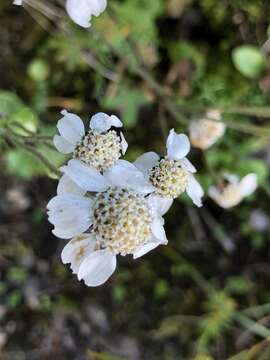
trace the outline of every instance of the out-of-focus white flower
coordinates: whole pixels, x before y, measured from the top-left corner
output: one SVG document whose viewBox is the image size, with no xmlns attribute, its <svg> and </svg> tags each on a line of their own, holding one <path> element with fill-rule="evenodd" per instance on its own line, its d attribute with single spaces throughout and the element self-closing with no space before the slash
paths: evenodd
<svg viewBox="0 0 270 360">
<path fill-rule="evenodd" d="M 116 256 L 132 254 L 135 259 L 141 256 L 160 245 L 167 243 L 166 235 L 163 227 L 164 221 L 161 215 L 160 204 L 147 195 L 155 191 L 154 187 L 134 165 L 124 160 L 120 160 L 106 171 L 103 175 L 96 170 L 77 160 L 70 160 L 67 166 L 62 167 L 64 174 L 58 187 L 58 195 L 51 200 L 48 205 L 48 212 L 49 220 L 54 226 L 53 233 L 60 238 L 67 239 L 74 237 L 63 250 L 62 258 L 64 263 L 71 263 L 72 270 L 78 274 L 79 280 L 83 279 L 88 286 L 98 286 L 105 282 L 112 274 L 116 267 Z M 87 192 L 91 193 L 91 197 L 83 195 Z M 82 234 L 88 230 L 90 234 Z"/>
<path fill-rule="evenodd" d="M 91 16 L 98 16 L 106 9 L 107 5 L 107 0 L 66 0 L 66 9 L 68 14 L 73 21 L 82 27 L 87 28 L 91 26 Z M 13 3 L 15 5 L 22 5 L 24 0 L 14 0 Z"/>
<path fill-rule="evenodd" d="M 107 0 L 67 0 L 66 3 L 66 9 L 68 14 L 73 21 L 79 25 L 85 28 L 87 28 L 91 26 L 91 17 L 94 16 L 98 16 L 106 9 L 107 5 Z"/>
<path fill-rule="evenodd" d="M 110 116 L 104 113 L 98 113 L 91 118 L 90 123 L 90 129 L 86 134 L 84 125 L 80 117 L 64 110 L 62 113 L 63 117 L 58 121 L 57 125 L 60 135 L 55 135 L 53 140 L 56 148 L 62 153 L 66 154 L 73 153 L 73 157 L 89 165 L 94 167 L 100 171 L 104 171 L 115 163 L 126 152 L 128 145 L 122 133 L 117 129 L 122 127 L 122 123 L 119 118 L 113 115 Z"/>
<path fill-rule="evenodd" d="M 219 186 L 211 186 L 208 191 L 208 195 L 220 206 L 226 209 L 233 207 L 237 205 L 242 201 L 244 197 L 251 195 L 256 189 L 258 185 L 257 182 L 257 175 L 253 173 L 250 173 L 241 180 L 235 175 L 229 174 L 224 175 L 225 181 L 227 181 Z"/>
<path fill-rule="evenodd" d="M 155 202 L 158 202 L 163 215 L 168 209 L 169 209 L 174 199 L 186 191 L 189 196 L 198 207 L 202 206 L 203 189 L 193 175 L 197 170 L 186 157 L 190 150 L 190 143 L 188 137 L 183 134 L 176 134 L 174 130 L 172 129 L 167 139 L 167 155 L 165 158 L 161 158 L 158 154 L 151 152 L 146 153 L 139 157 L 134 163 L 137 168 L 143 172 L 146 178 L 149 178 L 150 182 L 156 187 L 156 191 L 151 196 Z"/>
<path fill-rule="evenodd" d="M 221 114 L 219 110 L 210 111 L 206 114 L 206 118 L 195 120 L 192 121 L 189 128 L 189 133 L 191 144 L 195 147 L 204 150 L 210 147 L 220 139 L 224 134 L 226 129 L 226 125 L 221 121 Z"/>
</svg>

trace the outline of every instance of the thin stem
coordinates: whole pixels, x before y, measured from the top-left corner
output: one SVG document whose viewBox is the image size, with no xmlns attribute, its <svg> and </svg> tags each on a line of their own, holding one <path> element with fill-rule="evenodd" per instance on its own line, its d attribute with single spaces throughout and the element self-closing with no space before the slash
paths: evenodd
<svg viewBox="0 0 270 360">
<path fill-rule="evenodd" d="M 215 290 L 209 283 L 194 266 L 179 253 L 172 249 L 172 248 L 167 247 L 163 250 L 165 254 L 165 255 L 177 264 L 181 264 L 186 265 L 188 271 L 185 273 L 190 276 L 194 281 L 206 294 L 208 296 L 210 292 L 215 292 Z"/>
<path fill-rule="evenodd" d="M 4 135 L 6 137 L 8 141 L 14 145 L 16 147 L 21 148 L 25 150 L 31 154 L 38 160 L 53 173 L 58 177 L 62 176 L 61 175 L 61 172 L 50 162 L 38 151 L 32 146 L 25 143 L 17 138 L 17 136 L 9 130 L 7 128 Z"/>
<path fill-rule="evenodd" d="M 266 327 L 251 319 L 242 313 L 236 311 L 234 315 L 234 319 L 237 321 L 245 328 L 257 335 L 264 338 L 269 338 L 270 336 L 270 330 L 266 328 Z"/>
</svg>

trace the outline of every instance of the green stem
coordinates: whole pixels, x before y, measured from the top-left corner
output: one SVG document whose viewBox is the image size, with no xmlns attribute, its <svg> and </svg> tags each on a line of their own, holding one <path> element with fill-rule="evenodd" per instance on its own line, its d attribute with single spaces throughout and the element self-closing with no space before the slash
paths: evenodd
<svg viewBox="0 0 270 360">
<path fill-rule="evenodd" d="M 17 138 L 17 136 L 9 130 L 7 128 L 4 134 L 4 135 L 10 143 L 12 143 L 15 147 L 24 149 L 26 151 L 32 155 L 38 160 L 54 174 L 58 177 L 62 176 L 61 175 L 61 172 L 52 164 L 39 152 L 32 146 L 25 143 Z"/>
<path fill-rule="evenodd" d="M 238 322 L 245 328 L 249 331 L 263 338 L 269 338 L 270 336 L 270 330 L 268 329 L 264 326 L 244 315 L 244 314 L 237 311 L 236 311 L 234 315 L 234 319 Z"/>
<path fill-rule="evenodd" d="M 173 249 L 169 247 L 165 247 L 163 251 L 164 251 L 165 255 L 166 256 L 171 259 L 174 263 L 179 264 L 183 264 L 187 266 L 188 271 L 185 273 L 190 276 L 194 281 L 206 294 L 208 296 L 210 292 L 215 292 L 215 290 L 209 283 L 194 266 L 179 253 L 177 252 Z"/>
</svg>

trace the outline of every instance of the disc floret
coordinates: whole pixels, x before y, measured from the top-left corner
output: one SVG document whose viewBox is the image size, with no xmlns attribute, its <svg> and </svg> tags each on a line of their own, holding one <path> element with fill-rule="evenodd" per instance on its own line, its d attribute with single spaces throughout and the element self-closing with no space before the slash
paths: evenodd
<svg viewBox="0 0 270 360">
<path fill-rule="evenodd" d="M 122 156 L 122 152 L 121 139 L 115 130 L 111 130 L 105 133 L 96 133 L 93 131 L 89 131 L 84 137 L 74 150 L 73 154 L 73 158 L 77 159 L 82 161 L 88 165 L 93 167 L 100 171 L 105 171 L 111 166 Z"/>
<path fill-rule="evenodd" d="M 152 184 L 156 187 L 156 195 L 164 197 L 176 198 L 180 195 L 186 190 L 188 182 L 188 177 L 189 175 L 187 171 L 183 169 L 180 161 L 174 160 L 167 157 L 161 159 L 157 165 L 150 171 L 150 180 Z"/>
<path fill-rule="evenodd" d="M 152 218 L 150 208 L 145 198 L 137 193 L 132 189 L 128 189 L 113 187 L 102 193 L 97 194 L 95 199 L 94 212 L 93 231 L 101 247 L 107 248 L 114 253 L 124 255 L 133 254 L 136 249 L 147 241 L 151 236 L 151 228 Z"/>
</svg>

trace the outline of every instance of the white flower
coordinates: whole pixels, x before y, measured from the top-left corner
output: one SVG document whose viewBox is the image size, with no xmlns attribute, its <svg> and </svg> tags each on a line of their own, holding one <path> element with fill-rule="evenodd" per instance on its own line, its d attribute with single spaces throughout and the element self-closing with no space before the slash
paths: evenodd
<svg viewBox="0 0 270 360">
<path fill-rule="evenodd" d="M 193 175 L 196 171 L 195 167 L 190 162 L 186 157 L 190 150 L 190 143 L 188 137 L 183 134 L 176 134 L 174 130 L 172 129 L 167 139 L 167 156 L 164 158 L 160 158 L 160 156 L 153 152 L 146 153 L 139 157 L 134 163 L 137 168 L 142 171 L 145 175 L 156 188 L 154 195 L 154 201 L 160 203 L 160 208 L 163 214 L 168 210 L 174 198 L 176 198 L 181 194 L 186 191 L 193 203 L 200 207 L 202 204 L 201 200 L 204 193 L 202 188 Z"/>
<path fill-rule="evenodd" d="M 91 16 L 98 16 L 106 9 L 107 5 L 107 0 L 66 0 L 66 9 L 68 14 L 73 21 L 77 24 L 82 27 L 87 28 L 91 26 Z M 13 3 L 15 5 L 22 5 L 24 0 L 14 0 Z"/>
<path fill-rule="evenodd" d="M 66 9 L 68 14 L 73 21 L 79 25 L 85 28 L 87 28 L 91 26 L 91 18 L 94 14 L 94 16 L 98 16 L 106 9 L 107 5 L 107 0 L 67 0 L 66 3 Z"/>
<path fill-rule="evenodd" d="M 71 263 L 72 270 L 78 274 L 79 280 L 83 279 L 88 286 L 97 286 L 105 282 L 112 274 L 116 267 L 116 256 L 132 254 L 134 259 L 142 256 L 159 245 L 167 243 L 166 235 L 163 227 L 164 223 L 158 203 L 147 195 L 156 190 L 139 170 L 132 164 L 124 160 L 120 160 L 103 174 L 77 160 L 70 160 L 67 166 L 63 166 L 62 170 L 65 174 L 60 181 L 58 188 L 58 195 L 51 200 L 48 205 L 48 212 L 49 220 L 54 226 L 53 234 L 61 238 L 68 239 L 74 237 L 65 247 L 62 254 L 63 263 Z M 86 193 L 87 192 L 92 193 L 90 198 Z M 82 234 L 88 230 L 90 234 Z"/>
<path fill-rule="evenodd" d="M 117 129 L 122 127 L 122 122 L 116 116 L 112 115 L 110 116 L 104 113 L 98 113 L 91 118 L 90 123 L 90 129 L 86 134 L 84 125 L 80 117 L 64 110 L 62 111 L 63 117 L 58 121 L 57 125 L 60 135 L 55 135 L 53 140 L 56 148 L 62 153 L 66 154 L 73 153 L 73 157 L 89 165 L 94 167 L 100 171 L 104 171 L 115 163 L 126 151 L 128 146 L 122 133 L 117 130 Z"/>
<path fill-rule="evenodd" d="M 226 209 L 233 207 L 237 205 L 242 201 L 244 197 L 251 195 L 256 189 L 258 185 L 257 182 L 257 174 L 251 173 L 247 175 L 240 181 L 236 175 L 228 174 L 224 176 L 227 183 L 223 184 L 220 186 L 211 186 L 208 191 L 208 195 L 220 206 Z"/>
<path fill-rule="evenodd" d="M 218 141 L 224 134 L 226 129 L 226 125 L 221 121 L 221 115 L 219 111 L 215 110 L 209 111 L 206 115 L 206 117 L 198 120 L 193 120 L 190 125 L 189 130 L 189 134 L 192 146 L 204 150 L 210 147 Z"/>
</svg>

